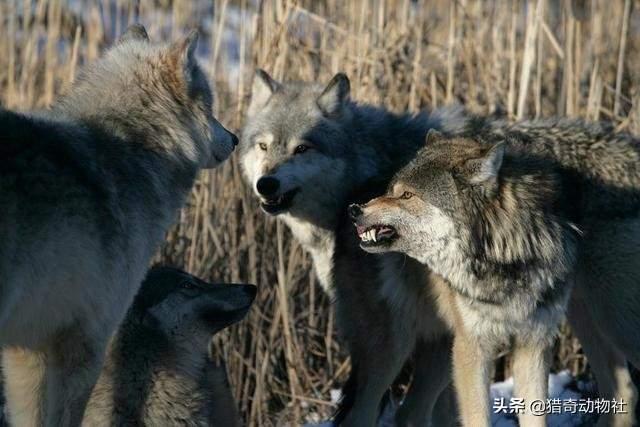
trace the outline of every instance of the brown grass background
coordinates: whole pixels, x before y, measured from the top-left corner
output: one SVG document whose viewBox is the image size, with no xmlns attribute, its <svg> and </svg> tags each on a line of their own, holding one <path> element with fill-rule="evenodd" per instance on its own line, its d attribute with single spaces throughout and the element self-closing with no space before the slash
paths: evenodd
<svg viewBox="0 0 640 427">
<path fill-rule="evenodd" d="M 639 56 L 640 14 L 631 0 L 448 1 L 444 0 L 217 0 L 213 1 L 145 0 L 0 0 L 0 107 L 21 110 L 46 107 L 71 84 L 79 66 L 97 57 L 130 22 L 142 22 L 153 39 L 174 39 L 193 26 L 201 30 L 200 56 L 217 90 L 216 112 L 220 120 L 231 129 L 240 130 L 255 66 L 265 68 L 277 78 L 327 82 L 335 72 L 344 71 L 352 78 L 352 97 L 359 101 L 384 105 L 395 111 L 416 111 L 458 102 L 475 112 L 505 114 L 514 119 L 559 115 L 613 121 L 619 129 L 638 132 Z M 241 414 L 247 425 L 282 425 L 322 419 L 334 410 L 329 391 L 344 382 L 350 365 L 336 335 L 332 307 L 313 276 L 310 261 L 284 227 L 262 214 L 241 176 L 236 155 L 217 171 L 202 173 L 158 257 L 210 280 L 258 283 L 260 290 L 255 306 L 245 321 L 216 339 L 217 354 L 224 357 Z M 557 346 L 555 369 L 569 368 L 575 375 L 589 371 L 579 346 L 566 326 Z M 497 379 L 509 374 L 509 361 L 504 359 L 496 367 Z"/>
</svg>

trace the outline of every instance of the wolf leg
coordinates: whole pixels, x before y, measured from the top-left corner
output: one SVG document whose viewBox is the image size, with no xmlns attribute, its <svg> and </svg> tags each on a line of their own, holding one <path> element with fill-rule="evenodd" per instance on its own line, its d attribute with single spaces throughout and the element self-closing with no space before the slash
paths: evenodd
<svg viewBox="0 0 640 427">
<path fill-rule="evenodd" d="M 626 363 L 628 361 L 636 367 L 640 366 L 640 295 L 640 253 L 637 248 L 640 243 L 640 219 L 608 221 L 593 226 L 584 242 L 576 274 L 576 281 L 570 303 L 569 319 L 584 348 L 597 380 L 599 390 L 603 397 L 621 399 L 626 403 L 627 414 L 609 415 L 610 424 L 604 416 L 601 425 L 625 426 L 633 424 L 637 415 L 636 406 L 638 391 L 631 379 Z"/>
<path fill-rule="evenodd" d="M 630 426 L 634 424 L 636 413 L 637 392 L 631 378 L 624 355 L 614 345 L 594 322 L 585 303 L 577 295 L 570 298 L 568 316 L 570 324 L 581 344 L 596 379 L 599 394 L 601 398 L 623 400 L 626 404 L 626 413 L 610 414 L 602 414 L 598 421 L 598 426 L 605 427 L 605 426 L 620 427 Z"/>
<path fill-rule="evenodd" d="M 428 426 L 432 418 L 434 407 L 440 395 L 451 382 L 451 355 L 452 339 L 449 335 L 429 342 L 421 339 L 417 342 L 415 354 L 415 368 L 413 381 L 405 398 L 396 416 L 397 425 L 401 427 L 405 426 L 409 427 Z M 455 418 L 455 414 L 449 414 L 451 418 Z M 448 404 L 444 400 L 442 404 Z"/>
<path fill-rule="evenodd" d="M 379 298 L 377 294 L 372 293 L 350 298 L 350 305 L 343 304 L 345 300 L 338 295 L 336 302 L 340 320 L 348 345 L 353 369 L 348 386 L 345 390 L 344 403 L 339 409 L 335 421 L 344 426 L 354 426 L 373 427 L 377 422 L 382 398 L 399 373 L 415 345 L 415 330 L 407 317 L 399 313 L 393 314 L 385 301 Z"/>
<path fill-rule="evenodd" d="M 600 330 L 607 336 L 634 366 L 640 367 L 640 302 L 640 241 L 640 218 L 626 221 L 610 221 L 593 227 L 584 243 L 574 292 L 584 301 L 591 317 Z"/>
<path fill-rule="evenodd" d="M 380 341 L 375 336 L 371 339 L 378 342 L 379 347 L 372 348 L 367 357 L 356 357 L 355 363 L 356 369 L 356 384 L 353 405 L 340 426 L 356 426 L 371 427 L 375 426 L 380 410 L 379 406 L 383 396 L 393 382 L 409 355 L 412 346 L 404 348 L 391 341 L 385 343 Z"/>
<path fill-rule="evenodd" d="M 42 394 L 44 390 L 44 383 L 45 363 L 43 354 L 25 349 L 13 347 L 8 347 L 2 350 L 2 360 L 5 386 L 4 385 L 8 419 L 11 425 L 30 427 L 41 426 L 41 410 Z"/>
<path fill-rule="evenodd" d="M 49 427 L 66 426 L 77 426 L 81 424 L 85 409 L 92 390 L 97 380 L 102 366 L 106 344 L 106 338 L 103 340 L 87 337 L 85 332 L 78 328 L 73 328 L 59 335 L 46 350 L 46 361 L 45 380 L 46 388 L 43 402 L 45 426 Z"/>
<path fill-rule="evenodd" d="M 430 426 L 433 427 L 453 427 L 458 425 L 459 413 L 456 399 L 454 383 L 450 382 L 448 386 L 444 389 L 438 398 L 433 413 Z"/>
<path fill-rule="evenodd" d="M 454 379 L 462 423 L 463 427 L 486 427 L 490 425 L 489 408 L 489 381 L 490 371 L 493 355 L 483 351 L 476 341 L 462 333 L 457 333 L 454 339 L 453 352 Z"/>
<path fill-rule="evenodd" d="M 522 399 L 525 405 L 525 411 L 517 416 L 521 427 L 546 427 L 546 419 L 544 411 L 548 393 L 548 383 L 551 355 L 551 348 L 544 343 L 527 343 L 517 342 L 513 354 L 513 372 L 515 387 L 514 396 Z M 535 402 L 542 405 L 542 413 L 537 415 L 531 411 L 531 405 Z M 536 410 L 540 412 L 540 407 Z"/>
</svg>

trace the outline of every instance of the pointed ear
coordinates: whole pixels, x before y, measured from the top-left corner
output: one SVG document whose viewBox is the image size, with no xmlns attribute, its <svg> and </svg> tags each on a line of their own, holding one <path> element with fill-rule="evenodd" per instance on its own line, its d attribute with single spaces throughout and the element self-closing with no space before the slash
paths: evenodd
<svg viewBox="0 0 640 427">
<path fill-rule="evenodd" d="M 193 30 L 188 34 L 172 44 L 169 48 L 170 55 L 178 69 L 182 69 L 188 82 L 191 78 L 191 74 L 197 64 L 195 56 L 199 35 L 197 30 Z"/>
<path fill-rule="evenodd" d="M 135 40 L 148 42 L 149 38 L 146 30 L 143 25 L 139 24 L 133 24 L 127 28 L 125 32 L 121 35 L 117 42 L 119 44 Z"/>
<path fill-rule="evenodd" d="M 490 148 L 483 157 L 471 160 L 465 164 L 468 178 L 469 176 L 469 181 L 474 184 L 479 184 L 496 180 L 499 174 L 503 161 L 505 146 L 504 142 L 499 142 Z"/>
<path fill-rule="evenodd" d="M 443 138 L 443 137 L 442 133 L 437 130 L 432 128 L 428 131 L 426 136 L 425 139 L 426 144 L 430 144 L 435 142 Z"/>
<path fill-rule="evenodd" d="M 329 116 L 340 114 L 345 104 L 348 100 L 350 95 L 350 83 L 348 77 L 343 73 L 338 73 L 333 77 L 316 102 L 318 106 L 324 115 Z"/>
<path fill-rule="evenodd" d="M 278 91 L 280 84 L 276 81 L 265 71 L 261 69 L 257 69 L 255 73 L 252 86 L 251 99 L 248 109 L 248 115 L 250 116 L 254 114 L 264 107 L 274 92 Z"/>
</svg>

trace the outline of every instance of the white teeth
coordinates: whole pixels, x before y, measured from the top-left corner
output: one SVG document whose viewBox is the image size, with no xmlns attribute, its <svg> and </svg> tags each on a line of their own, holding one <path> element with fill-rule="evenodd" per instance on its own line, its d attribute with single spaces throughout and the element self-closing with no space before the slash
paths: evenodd
<svg viewBox="0 0 640 427">
<path fill-rule="evenodd" d="M 370 241 L 377 242 L 376 234 L 376 230 L 372 228 L 372 229 L 366 231 L 358 235 L 362 242 L 368 242 Z"/>
</svg>

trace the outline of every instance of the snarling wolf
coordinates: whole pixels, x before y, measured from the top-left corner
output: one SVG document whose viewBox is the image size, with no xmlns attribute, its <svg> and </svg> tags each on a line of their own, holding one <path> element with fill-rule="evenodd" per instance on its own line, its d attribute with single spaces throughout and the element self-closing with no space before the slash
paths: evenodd
<svg viewBox="0 0 640 427">
<path fill-rule="evenodd" d="M 439 305 L 455 331 L 454 356 L 454 376 L 464 426 L 489 425 L 488 394 L 490 363 L 500 348 L 513 350 L 516 394 L 527 402 L 546 398 L 550 351 L 558 325 L 568 310 L 569 319 L 584 348 L 604 397 L 625 399 L 629 414 L 602 416 L 601 425 L 633 425 L 636 393 L 625 363 L 638 364 L 640 354 L 640 141 L 628 135 L 615 133 L 610 126 L 563 120 L 510 123 L 469 117 L 468 125 L 458 134 L 443 135 L 435 131 L 429 133 L 425 147 L 392 180 L 386 193 L 362 206 L 352 205 L 349 211 L 356 224 L 362 248 L 371 253 L 402 252 L 426 264 L 449 281 Z M 527 411 L 520 417 L 520 425 L 544 426 L 544 418 Z"/>
<path fill-rule="evenodd" d="M 84 422 L 86 426 L 107 425 L 145 425 L 220 426 L 231 427 L 239 425 L 236 409 L 223 367 L 215 366 L 209 354 L 210 338 L 217 332 L 242 319 L 252 304 L 257 289 L 250 285 L 216 285 L 205 282 L 183 271 L 167 267 L 155 267 L 149 273 L 123 323 L 111 341 L 103 370 L 86 409 Z"/>
<path fill-rule="evenodd" d="M 455 125 L 458 112 L 454 110 L 431 115 L 395 115 L 381 108 L 351 102 L 349 79 L 343 74 L 338 74 L 325 86 L 309 83 L 280 83 L 261 70 L 257 70 L 254 80 L 251 100 L 239 148 L 245 177 L 260 201 L 263 211 L 282 220 L 305 250 L 310 253 L 319 282 L 327 292 L 335 296 L 339 332 L 345 339 L 351 356 L 352 370 L 336 420 L 343 425 L 374 426 L 381 399 L 411 353 L 415 348 L 417 369 L 411 389 L 398 413 L 399 425 L 426 425 L 432 417 L 433 406 L 441 392 L 450 382 L 449 367 L 450 339 L 445 324 L 438 316 L 428 282 L 441 280 L 417 262 L 392 254 L 381 256 L 367 254 L 360 250 L 347 215 L 348 204 L 370 194 L 371 181 L 384 181 L 408 161 L 424 143 L 424 136 L 429 128 L 442 127 L 444 122 Z M 444 419 L 456 418 L 445 412 Z"/>
<path fill-rule="evenodd" d="M 212 117 L 212 92 L 194 57 L 198 33 L 194 32 L 171 45 L 152 44 L 141 26 L 132 27 L 104 56 L 86 69 L 68 94 L 45 113 L 28 115 L 0 111 L 0 155 L 4 161 L 0 173 L 0 333 L 9 417 L 13 425 L 79 426 L 91 391 L 100 371 L 107 341 L 123 317 L 144 277 L 149 261 L 187 195 L 199 169 L 216 166 L 231 154 L 236 138 Z"/>
</svg>

